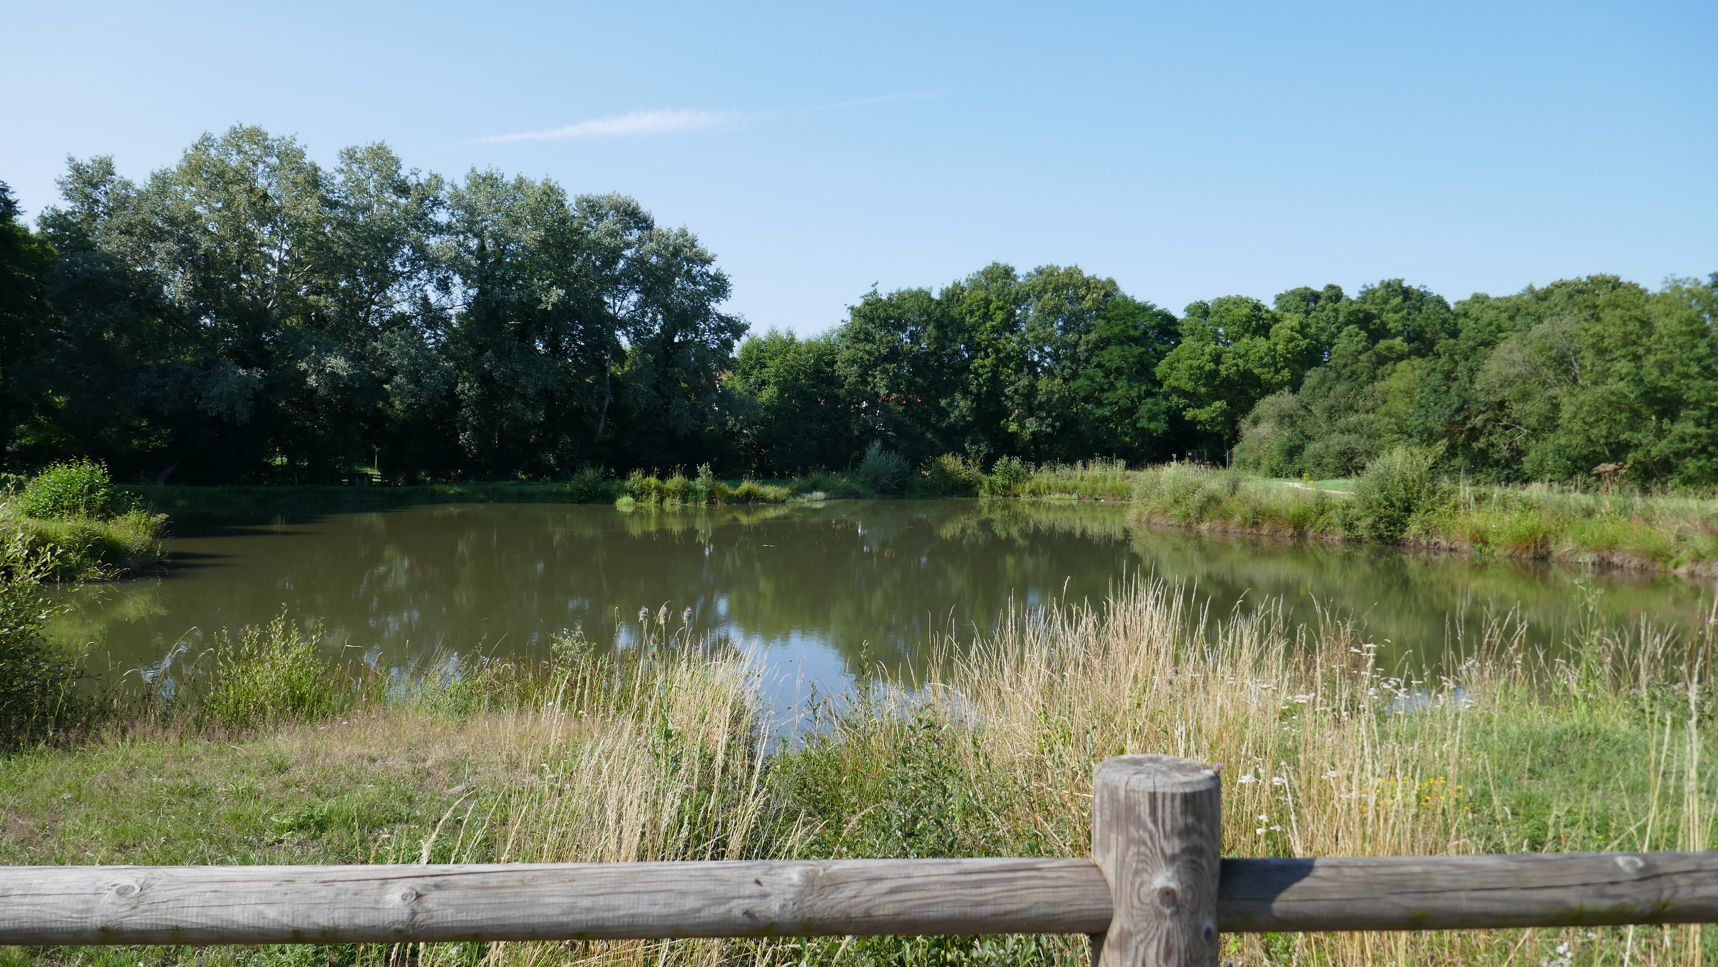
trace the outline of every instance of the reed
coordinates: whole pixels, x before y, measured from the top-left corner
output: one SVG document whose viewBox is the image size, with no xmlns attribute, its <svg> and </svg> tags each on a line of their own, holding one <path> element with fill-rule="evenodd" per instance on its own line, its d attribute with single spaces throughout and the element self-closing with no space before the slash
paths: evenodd
<svg viewBox="0 0 1718 967">
<path fill-rule="evenodd" d="M 1527 651 L 1519 623 L 1496 622 L 1482 639 L 1452 642 L 1453 655 L 1435 675 L 1382 666 L 1363 626 L 1330 615 L 1317 627 L 1288 627 L 1279 608 L 1212 616 L 1189 591 L 1160 581 L 1134 581 L 1099 604 L 1008 613 L 991 635 L 942 641 L 934 672 L 917 681 L 875 679 L 844 700 L 823 703 L 792 744 L 769 737 L 752 661 L 661 614 L 641 618 L 650 644 L 615 656 L 567 633 L 544 661 L 438 663 L 408 684 L 355 690 L 361 702 L 239 731 L 200 728 L 192 715 L 117 731 L 82 746 L 0 759 L 0 792 L 11 830 L 69 808 L 112 811 L 105 825 L 65 833 L 50 847 L 15 836 L 0 851 L 9 863 L 79 856 L 75 837 L 97 840 L 76 862 L 256 862 L 286 854 L 301 862 L 610 861 L 890 856 L 1081 855 L 1087 850 L 1090 779 L 1094 763 L 1119 752 L 1166 752 L 1223 764 L 1225 852 L 1241 856 L 1403 854 L 1705 848 L 1711 840 L 1715 787 L 1702 762 L 1714 711 L 1711 634 L 1689 640 L 1592 619 L 1556 654 Z M 253 963 L 498 964 L 1085 964 L 1085 938 L 1007 936 L 407 946 L 223 952 L 215 956 Z M 1223 960 L 1248 964 L 1661 964 L 1699 962 L 1718 942 L 1711 928 L 1646 928 L 1229 937 Z M 139 768 L 179 777 L 94 791 L 115 775 Z M 135 963 L 137 951 L 55 953 L 77 963 Z M 150 963 L 204 962 L 189 950 L 149 952 Z M 159 830 L 132 839 L 109 830 Z"/>
<path fill-rule="evenodd" d="M 1164 752 L 1223 764 L 1225 852 L 1239 856 L 1357 855 L 1705 848 L 1711 834 L 1713 783 L 1703 771 L 1701 749 L 1710 714 L 1712 641 L 1679 642 L 1648 629 L 1585 628 L 1567 657 L 1526 653 L 1517 626 L 1498 624 L 1483 641 L 1456 643 L 1461 658 L 1442 675 L 1421 680 L 1381 668 L 1361 627 L 1333 619 L 1317 629 L 1289 629 L 1274 609 L 1211 619 L 1191 596 L 1161 582 L 1130 585 L 1102 606 L 1013 614 L 993 637 L 946 645 L 944 669 L 909 692 L 890 693 L 868 712 L 841 716 L 796 757 L 822 851 L 836 855 L 907 851 L 926 842 L 972 854 L 1079 855 L 1088 841 L 1090 774 L 1095 762 L 1121 752 Z M 1229 938 L 1224 960 L 1240 963 L 1677 963 L 1697 961 L 1715 942 L 1710 927 L 1392 934 L 1333 934 Z M 877 939 L 860 945 L 891 960 L 986 959 L 984 943 L 951 939 L 928 951 L 925 941 Z M 1075 964 L 1083 953 L 1079 941 L 1022 940 L 1004 959 Z M 904 784 L 925 791 L 929 811 L 902 825 Z"/>
</svg>

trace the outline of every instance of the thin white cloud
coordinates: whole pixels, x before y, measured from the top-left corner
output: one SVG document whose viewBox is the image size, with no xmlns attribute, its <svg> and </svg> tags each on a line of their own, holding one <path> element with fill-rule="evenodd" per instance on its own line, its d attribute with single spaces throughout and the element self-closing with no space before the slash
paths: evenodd
<svg viewBox="0 0 1718 967">
<path fill-rule="evenodd" d="M 559 140 L 579 138 L 631 136 L 701 130 L 725 126 L 736 122 L 743 117 L 737 112 L 680 109 L 636 111 L 625 114 L 593 119 L 551 130 L 505 134 L 477 139 L 479 143 L 491 143 L 536 140 Z"/>
</svg>

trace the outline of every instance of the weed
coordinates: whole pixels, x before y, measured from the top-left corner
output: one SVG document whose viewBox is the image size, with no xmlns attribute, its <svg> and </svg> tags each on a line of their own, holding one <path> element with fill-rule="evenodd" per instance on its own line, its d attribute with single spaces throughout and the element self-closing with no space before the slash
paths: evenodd
<svg viewBox="0 0 1718 967">
<path fill-rule="evenodd" d="M 879 442 L 873 442 L 866 450 L 855 472 L 856 476 L 878 494 L 895 495 L 902 493 L 912 472 L 911 466 L 906 459 L 893 451 L 883 448 Z"/>
<path fill-rule="evenodd" d="M 33 548 L 16 534 L 0 546 L 0 746 L 12 746 L 44 736 L 69 723 L 78 712 L 77 669 L 72 658 L 52 646 L 43 638 L 43 624 L 59 610 L 43 591 L 42 581 L 57 569 L 52 553 Z"/>
<path fill-rule="evenodd" d="M 1016 457 L 1006 456 L 996 460 L 989 474 L 984 477 L 981 484 L 981 493 L 987 496 L 1019 496 L 1022 488 L 1031 475 L 1031 469 Z"/>
<path fill-rule="evenodd" d="M 283 614 L 262 627 L 246 626 L 235 635 L 222 630 L 206 658 L 211 662 L 206 685 L 200 699 L 199 712 L 230 730 L 242 730 L 284 722 L 312 720 L 341 711 L 351 703 L 351 689 L 343 686 L 320 657 L 320 637 L 314 630 L 306 632 Z"/>
<path fill-rule="evenodd" d="M 112 485 L 105 464 L 85 459 L 54 464 L 46 468 L 24 486 L 16 501 L 19 511 L 26 516 L 40 519 L 107 518 L 138 509 L 137 497 Z"/>
<path fill-rule="evenodd" d="M 983 482 L 983 474 L 978 462 L 951 452 L 935 458 L 929 462 L 914 483 L 912 490 L 915 495 L 930 497 L 971 497 L 977 495 Z"/>
</svg>

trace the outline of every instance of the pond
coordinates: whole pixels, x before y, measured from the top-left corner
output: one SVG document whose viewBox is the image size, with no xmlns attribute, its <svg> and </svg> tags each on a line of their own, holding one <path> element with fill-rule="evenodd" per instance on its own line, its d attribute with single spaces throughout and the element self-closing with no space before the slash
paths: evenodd
<svg viewBox="0 0 1718 967">
<path fill-rule="evenodd" d="M 626 513 L 609 506 L 526 504 L 441 505 L 263 521 L 178 521 L 167 573 L 79 590 L 52 630 L 57 639 L 92 648 L 96 666 L 117 675 L 198 651 L 214 631 L 267 621 L 280 613 L 322 626 L 328 649 L 392 668 L 433 657 L 543 653 L 555 631 L 578 626 L 601 647 L 629 647 L 640 639 L 638 612 L 667 610 L 674 631 L 690 608 L 693 634 L 719 633 L 763 656 L 776 700 L 790 704 L 812 693 L 840 692 L 857 677 L 915 669 L 938 636 L 987 630 L 1007 608 L 1100 601 L 1115 583 L 1148 574 L 1179 582 L 1208 606 L 1213 621 L 1274 599 L 1292 622 L 1316 625 L 1321 613 L 1358 619 L 1386 658 L 1435 666 L 1460 635 L 1479 635 L 1487 621 L 1512 613 L 1527 623 L 1530 642 L 1553 648 L 1583 615 L 1689 629 L 1706 614 L 1708 586 L 1669 576 L 1608 573 L 1360 549 L 1222 539 L 1131 522 L 1126 504 L 951 500 L 867 501 Z"/>
</svg>

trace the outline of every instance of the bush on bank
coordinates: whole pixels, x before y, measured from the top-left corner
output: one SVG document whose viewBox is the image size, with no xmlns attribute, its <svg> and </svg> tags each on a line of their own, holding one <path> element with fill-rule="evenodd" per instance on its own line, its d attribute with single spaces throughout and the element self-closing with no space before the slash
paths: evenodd
<svg viewBox="0 0 1718 967">
<path fill-rule="evenodd" d="M 112 484 L 104 465 L 86 460 L 53 465 L 34 478 L 9 477 L 0 504 L 0 533 L 21 540 L 24 546 L 41 553 L 50 569 L 43 577 L 58 580 L 80 577 L 97 577 L 137 570 L 159 561 L 166 517 L 144 510 L 140 498 Z"/>
</svg>

